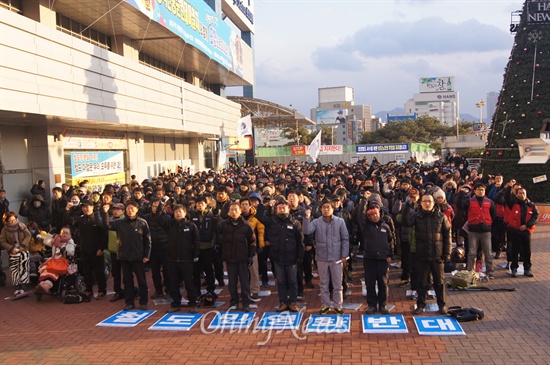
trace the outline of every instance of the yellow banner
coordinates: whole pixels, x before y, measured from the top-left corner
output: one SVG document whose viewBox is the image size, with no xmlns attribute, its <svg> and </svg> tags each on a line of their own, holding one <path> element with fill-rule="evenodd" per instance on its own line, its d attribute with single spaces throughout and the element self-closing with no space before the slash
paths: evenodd
<svg viewBox="0 0 550 365">
<path fill-rule="evenodd" d="M 106 184 L 112 184 L 117 183 L 121 185 L 126 183 L 126 177 L 124 172 L 120 173 L 100 176 L 76 178 L 72 179 L 72 185 L 77 185 L 84 180 L 88 180 L 88 189 L 92 192 L 96 191 L 101 192 Z"/>
</svg>

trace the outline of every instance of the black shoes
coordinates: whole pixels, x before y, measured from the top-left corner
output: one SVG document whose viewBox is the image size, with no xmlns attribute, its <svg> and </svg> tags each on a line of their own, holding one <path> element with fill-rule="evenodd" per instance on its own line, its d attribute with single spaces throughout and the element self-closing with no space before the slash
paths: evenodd
<svg viewBox="0 0 550 365">
<path fill-rule="evenodd" d="M 447 312 L 447 307 L 445 306 L 443 306 L 439 308 L 438 313 L 442 315 L 446 315 L 448 311 Z"/>
<path fill-rule="evenodd" d="M 525 270 L 524 275 L 528 277 L 534 277 L 534 274 L 530 271 L 532 270 Z"/>
<path fill-rule="evenodd" d="M 135 309 L 135 305 L 131 304 L 129 304 L 125 306 L 123 310 L 133 310 Z"/>
<path fill-rule="evenodd" d="M 413 310 L 412 314 L 414 315 L 418 315 L 422 314 L 425 310 L 425 308 L 423 307 L 417 306 L 416 309 Z"/>
<path fill-rule="evenodd" d="M 119 293 L 115 293 L 111 299 L 110 298 L 110 302 L 115 302 L 119 300 L 124 299 L 124 295 L 123 295 Z"/>
</svg>

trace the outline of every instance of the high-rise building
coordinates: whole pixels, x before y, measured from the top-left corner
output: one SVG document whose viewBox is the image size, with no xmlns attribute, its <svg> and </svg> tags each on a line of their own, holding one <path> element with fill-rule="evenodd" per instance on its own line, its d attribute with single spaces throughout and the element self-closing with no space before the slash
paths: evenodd
<svg viewBox="0 0 550 365">
<path fill-rule="evenodd" d="M 427 115 L 437 118 L 444 124 L 450 126 L 455 125 L 459 119 L 459 93 L 455 89 L 454 77 L 449 76 L 443 77 L 428 77 L 419 79 L 419 93 L 414 94 L 412 98 L 407 101 L 404 106 L 404 113 L 409 115 L 414 114 L 418 116 Z"/>
<path fill-rule="evenodd" d="M 498 101 L 498 99 L 499 93 L 495 92 L 488 92 L 486 96 L 486 100 L 487 100 L 486 104 L 486 108 L 487 116 L 485 119 L 489 125 L 495 112 Z"/>
<path fill-rule="evenodd" d="M 222 137 L 237 136 L 237 121 L 241 116 L 241 105 L 225 98 L 225 87 L 241 86 L 250 97 L 253 91 L 254 77 L 253 57 L 254 13 L 253 1 L 210 0 L 182 1 L 129 0 L 121 1 L 95 0 L 0 0 L 0 23 L 2 31 L 0 42 L 1 63 L 0 106 L 1 185 L 13 196 L 22 196 L 36 180 L 44 180 L 49 188 L 65 182 L 74 185 L 86 179 L 96 189 L 109 182 L 127 182 L 132 174 L 141 179 L 157 175 L 161 172 L 175 172 L 177 166 L 193 172 L 216 167 Z"/>
</svg>

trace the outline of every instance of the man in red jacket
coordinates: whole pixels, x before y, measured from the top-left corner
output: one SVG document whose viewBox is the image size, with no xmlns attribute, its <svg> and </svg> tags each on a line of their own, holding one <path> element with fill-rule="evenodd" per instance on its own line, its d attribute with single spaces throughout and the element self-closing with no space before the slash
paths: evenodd
<svg viewBox="0 0 550 365">
<path fill-rule="evenodd" d="M 508 236 L 512 246 L 512 260 L 511 269 L 512 277 L 516 277 L 517 275 L 519 253 L 522 252 L 523 256 L 524 275 L 528 277 L 535 277 L 531 270 L 531 236 L 536 224 L 538 220 L 539 213 L 534 203 L 527 199 L 527 191 L 523 188 L 519 188 L 516 192 L 516 197 L 510 202 L 509 206 L 510 210 L 508 220 Z"/>
</svg>

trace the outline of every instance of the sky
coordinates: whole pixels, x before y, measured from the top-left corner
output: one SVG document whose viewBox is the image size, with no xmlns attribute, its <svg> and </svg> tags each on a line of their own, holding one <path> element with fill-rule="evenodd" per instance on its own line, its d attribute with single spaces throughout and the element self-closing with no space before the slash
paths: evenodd
<svg viewBox="0 0 550 365">
<path fill-rule="evenodd" d="M 348 86 L 354 88 L 355 104 L 366 104 L 371 106 L 373 114 L 380 111 L 403 107 L 405 102 L 419 91 L 419 77 L 454 76 L 456 88 L 460 95 L 460 112 L 479 117 L 479 109 L 474 105 L 492 91 L 498 92 L 502 86 L 504 72 L 515 38 L 509 31 L 511 12 L 522 9 L 523 0 L 254 0 L 255 34 L 254 38 L 255 74 L 254 97 L 297 109 L 300 114 L 310 117 L 310 109 L 318 105 L 318 87 Z"/>
</svg>

